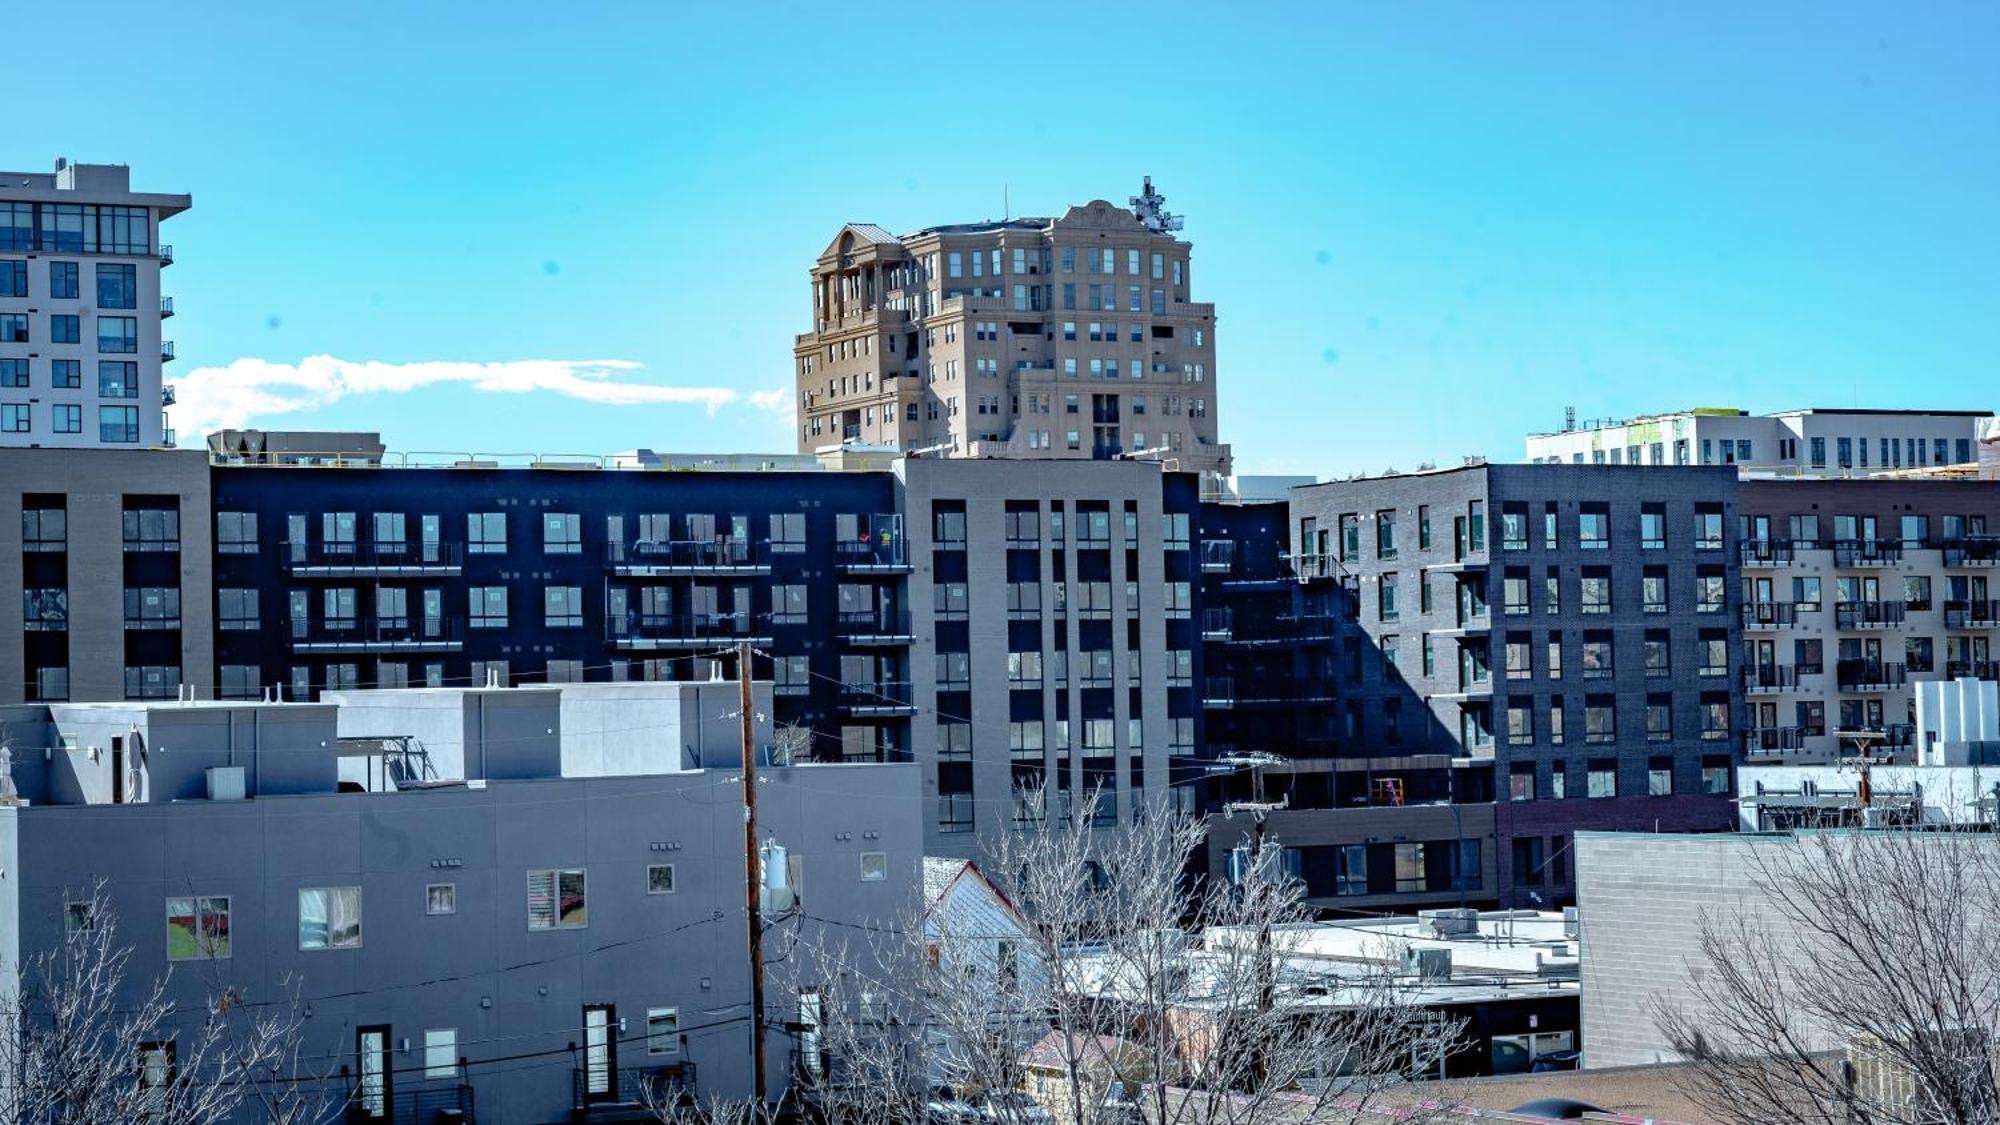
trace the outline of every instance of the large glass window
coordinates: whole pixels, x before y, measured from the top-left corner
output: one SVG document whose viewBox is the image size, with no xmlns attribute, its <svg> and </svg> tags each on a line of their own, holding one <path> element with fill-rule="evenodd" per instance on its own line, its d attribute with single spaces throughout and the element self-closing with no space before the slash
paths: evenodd
<svg viewBox="0 0 2000 1125">
<path fill-rule="evenodd" d="M 580 627 L 582 623 L 581 587 L 551 586 L 545 588 L 545 625 L 550 628 Z"/>
<path fill-rule="evenodd" d="M 343 887 L 309 888 L 299 890 L 299 948 L 306 951 L 356 948 L 360 947 L 362 935 L 361 888 L 357 886 Z"/>
<path fill-rule="evenodd" d="M 503 586 L 476 586 L 469 589 L 471 623 L 471 628 L 504 628 L 507 624 L 507 589 Z"/>
<path fill-rule="evenodd" d="M 129 361 L 100 361 L 98 365 L 99 381 L 99 393 L 101 397 L 135 399 L 139 396 L 137 363 Z"/>
<path fill-rule="evenodd" d="M 137 303 L 136 266 L 130 263 L 99 263 L 96 267 L 97 293 L 97 306 L 104 309 L 136 310 Z"/>
<path fill-rule="evenodd" d="M 531 869 L 527 875 L 527 927 L 530 931 L 584 928 L 587 920 L 586 897 L 586 872 L 582 869 Z"/>
<path fill-rule="evenodd" d="M 477 554 L 505 553 L 507 546 L 506 523 L 506 512 L 485 512 L 468 514 L 468 553 Z"/>
<path fill-rule="evenodd" d="M 78 299 L 80 295 L 79 272 L 79 264 L 71 261 L 51 261 L 49 265 L 50 269 L 50 298 L 55 299 Z"/>
<path fill-rule="evenodd" d="M 97 320 L 97 349 L 100 353 L 115 354 L 135 354 L 138 350 L 138 328 L 137 319 L 133 317 L 99 316 Z"/>
<path fill-rule="evenodd" d="M 166 903 L 168 960 L 173 961 L 225 959 L 231 957 L 231 908 L 228 896 L 170 897 Z"/>
</svg>

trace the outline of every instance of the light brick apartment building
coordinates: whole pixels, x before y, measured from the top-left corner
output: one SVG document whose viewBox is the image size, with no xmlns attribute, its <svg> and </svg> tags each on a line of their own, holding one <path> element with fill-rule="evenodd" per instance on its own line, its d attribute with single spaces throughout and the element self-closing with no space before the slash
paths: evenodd
<svg viewBox="0 0 2000 1125">
<path fill-rule="evenodd" d="M 800 452 L 851 442 L 964 456 L 1102 460 L 1145 453 L 1188 471 L 1227 474 L 1231 451 L 1217 440 L 1214 305 L 1191 300 L 1191 245 L 1172 234 L 1179 227 L 1149 183 L 1128 209 L 1100 200 L 1069 208 L 1060 218 L 1021 218 L 930 227 L 901 237 L 873 224 L 847 223 L 811 269 L 813 329 L 797 337 L 794 350 Z"/>
</svg>

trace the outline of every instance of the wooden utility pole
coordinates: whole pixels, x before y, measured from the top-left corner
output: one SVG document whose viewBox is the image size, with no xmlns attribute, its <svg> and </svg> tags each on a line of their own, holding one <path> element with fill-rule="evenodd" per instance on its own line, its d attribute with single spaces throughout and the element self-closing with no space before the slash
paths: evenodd
<svg viewBox="0 0 2000 1125">
<path fill-rule="evenodd" d="M 761 906 L 761 887 L 763 880 L 760 861 L 757 819 L 757 762 L 755 753 L 751 675 L 752 648 L 748 641 L 741 641 L 737 649 L 745 816 L 744 837 L 746 868 L 746 907 L 748 926 L 748 950 L 751 979 L 754 1102 L 761 1107 L 767 1095 L 766 1072 L 766 1038 Z"/>
</svg>

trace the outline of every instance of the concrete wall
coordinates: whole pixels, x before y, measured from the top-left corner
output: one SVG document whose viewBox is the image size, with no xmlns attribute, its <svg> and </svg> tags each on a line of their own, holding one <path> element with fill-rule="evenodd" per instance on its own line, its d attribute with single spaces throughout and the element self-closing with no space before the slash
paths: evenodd
<svg viewBox="0 0 2000 1125">
<path fill-rule="evenodd" d="M 355 1026 L 384 1023 L 414 1047 L 392 1057 L 398 1091 L 421 1085 L 423 1029 L 456 1028 L 461 1056 L 493 1062 L 470 1069 L 481 1119 L 551 1122 L 570 1110 L 572 1043 L 580 1041 L 581 1005 L 611 1002 L 629 1025 L 618 1046 L 621 1069 L 693 1059 L 702 1089 L 742 1097 L 748 1086 L 741 815 L 731 774 L 713 771 L 641 778 L 513 782 L 417 792 L 267 798 L 235 803 L 186 802 L 140 810 L 111 806 L 0 809 L 0 924 L 18 909 L 20 929 L 0 927 L 0 959 L 15 932 L 28 952 L 59 941 L 62 905 L 105 878 L 137 986 L 167 972 L 164 900 L 186 894 L 230 898 L 232 956 L 213 965 L 182 961 L 170 987 L 197 1011 L 208 971 L 255 1002 L 277 998 L 287 977 L 298 984 L 307 1011 L 304 1050 L 353 1064 Z M 826 918 L 831 936 L 852 939 L 868 921 L 891 923 L 913 903 L 922 844 L 914 766 L 814 766 L 769 770 L 761 802 L 762 825 L 799 860 L 805 917 L 777 925 L 809 941 Z M 331 885 L 362 888 L 362 935 L 359 949 L 300 950 L 298 892 Z M 586 925 L 576 930 L 527 930 L 526 871 L 572 865 L 586 870 Z M 678 1006 L 685 1047 L 675 1056 L 647 1056 L 644 1019 L 650 1006 Z M 427 914 L 427 884 L 455 883 L 456 913 Z M 767 1013 L 774 1024 L 793 1018 L 790 997 L 775 970 Z M 648 894 L 647 866 L 673 863 L 674 893 Z M 862 881 L 860 854 L 887 852 L 889 879 Z M 785 1074 L 786 1037 L 774 1032 L 769 1049 L 773 1076 Z M 766 946 L 772 962 L 783 961 L 790 940 Z M 21 834 L 18 857 L 5 854 L 13 825 Z"/>
<path fill-rule="evenodd" d="M 129 774 L 124 798 L 129 802 L 164 802 L 207 798 L 207 768 L 242 765 L 248 794 L 268 796 L 333 792 L 336 787 L 336 723 L 333 708 L 323 705 L 229 705 L 198 703 L 179 706 L 99 704 L 54 705 L 50 709 L 55 734 L 64 748 L 55 750 L 50 788 L 45 799 L 66 804 L 109 804 L 113 795 L 113 749 L 123 749 Z"/>
<path fill-rule="evenodd" d="M 739 685 L 733 680 L 706 682 L 648 682 L 617 684 L 561 684 L 562 773 L 568 777 L 635 775 L 727 766 L 742 763 Z M 772 742 L 772 684 L 766 680 L 752 683 L 752 744 L 764 749 Z"/>
<path fill-rule="evenodd" d="M 178 662 L 182 681 L 203 698 L 213 697 L 213 607 L 210 506 L 206 458 L 198 451 L 4 449 L 0 457 L 0 559 L 10 560 L 0 567 L 0 636 L 11 640 L 0 646 L 0 704 L 24 701 L 31 676 L 27 656 L 31 646 L 41 663 L 68 667 L 70 700 L 123 700 L 126 664 Z M 177 496 L 182 550 L 177 554 L 124 552 L 121 516 L 127 496 Z M 122 591 L 128 585 L 176 585 L 180 589 L 182 627 L 176 632 L 130 633 L 124 628 Z M 22 497 L 31 494 L 57 494 L 67 498 L 68 551 L 22 554 Z M 23 634 L 23 587 L 60 586 L 68 590 L 67 632 L 27 634 L 29 644 L 11 641 Z"/>
<path fill-rule="evenodd" d="M 342 738 L 410 737 L 422 745 L 439 779 L 522 779 L 561 776 L 561 693 L 555 688 L 528 688 L 420 689 L 321 693 L 321 701 L 338 705 L 340 734 Z"/>
</svg>

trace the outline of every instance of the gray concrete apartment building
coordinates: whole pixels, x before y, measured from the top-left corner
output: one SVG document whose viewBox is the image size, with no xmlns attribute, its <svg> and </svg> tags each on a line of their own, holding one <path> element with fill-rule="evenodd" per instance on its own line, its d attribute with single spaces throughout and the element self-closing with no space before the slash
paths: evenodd
<svg viewBox="0 0 2000 1125">
<path fill-rule="evenodd" d="M 1194 688 L 1198 660 L 1193 621 L 1192 476 L 1162 474 L 1155 463 L 1101 463 L 1084 476 L 1065 463 L 921 459 L 898 461 L 899 508 L 906 513 L 910 603 L 931 608 L 928 628 L 917 629 L 909 665 L 916 680 L 910 745 L 939 806 L 930 845 L 937 854 L 969 856 L 977 838 L 1032 828 L 1090 791 L 1103 789 L 1110 798 L 1098 808 L 1104 824 L 1128 823 L 1141 796 L 1193 808 L 1193 787 L 1170 785 L 1173 761 L 1195 755 L 1201 710 Z M 1058 808 L 1046 809 L 1021 794 L 1047 781 Z"/>
<path fill-rule="evenodd" d="M 1174 236 L 1180 225 L 1148 182 L 1126 209 L 1098 199 L 1053 218 L 1018 218 L 930 227 L 902 237 L 874 224 L 849 223 L 830 242 L 811 269 L 813 328 L 795 338 L 798 450 L 808 452 L 850 442 L 971 457 L 1106 459 L 1146 450 L 1183 470 L 1228 475 L 1231 452 L 1217 438 L 1215 306 L 1191 300 L 1191 244 Z"/>
<path fill-rule="evenodd" d="M 457 709 L 499 708 L 485 737 L 463 756 L 466 776 L 424 779 L 403 750 L 339 734 L 348 709 L 375 705 L 374 733 L 388 710 L 362 692 L 339 703 L 130 703 L 19 705 L 0 710 L 24 804 L 0 806 L 0 966 L 10 990 L 24 958 L 58 943 L 72 904 L 102 879 L 137 985 L 169 973 L 174 997 L 195 1009 L 215 979 L 259 1002 L 277 998 L 288 978 L 300 989 L 304 1054 L 331 1060 L 322 1090 L 354 1121 L 476 1120 L 553 1122 L 629 1112 L 643 1082 L 741 1098 L 751 1089 L 740 767 L 712 759 L 709 769 L 566 778 L 557 695 L 575 688 L 463 691 Z M 914 901 L 923 841 L 915 766 L 816 764 L 761 768 L 760 825 L 788 850 L 786 872 L 801 901 L 795 913 L 773 919 L 772 963 L 825 928 L 834 937 L 903 915 Z M 801 1011 L 797 966 L 770 972 L 768 1056 L 775 1092 L 787 1082 L 788 1032 Z M 628 732 L 630 743 L 681 735 L 664 729 Z M 670 696 L 679 684 L 620 686 Z"/>
<path fill-rule="evenodd" d="M 0 647 L 0 700 L 173 699 L 185 688 L 206 699 L 214 693 L 214 601 L 208 461 L 200 451 L 74 449 L 0 449 L 0 558 L 11 562 L 0 568 L 0 635 L 20 640 Z"/>
<path fill-rule="evenodd" d="M 134 192 L 126 165 L 74 164 L 60 159 L 52 173 L 0 172 L 0 448 L 149 447 L 174 444 L 164 413 L 173 395 L 163 383 L 163 365 L 174 360 L 174 343 L 164 338 L 164 322 L 174 315 L 173 300 L 162 293 L 162 269 L 173 262 L 173 248 L 160 240 L 162 223 L 192 206 L 189 195 Z"/>
<path fill-rule="evenodd" d="M 1736 473 L 1723 468 L 1656 474 L 1625 466 L 1478 466 L 1322 484 L 1292 491 L 1293 552 L 1302 576 L 1340 590 L 1349 612 L 1323 673 L 1338 684 L 1326 755 L 1354 780 L 1335 789 L 1332 809 L 1288 815 L 1366 830 L 1353 811 L 1429 805 L 1428 831 L 1441 834 L 1447 822 L 1435 812 L 1460 811 L 1451 833 L 1398 844 L 1395 886 L 1442 895 L 1491 857 L 1501 902 L 1521 906 L 1567 898 L 1570 888 L 1569 835 L 1580 829 L 1640 826 L 1720 830 L 1734 822 L 1729 803 L 1741 719 L 1735 682 L 1740 632 L 1730 576 L 1734 546 Z M 1378 891 L 1336 869 L 1333 888 Z M 1491 845 L 1461 827 L 1483 827 L 1491 819 Z"/>
</svg>

